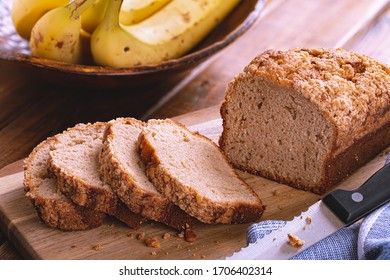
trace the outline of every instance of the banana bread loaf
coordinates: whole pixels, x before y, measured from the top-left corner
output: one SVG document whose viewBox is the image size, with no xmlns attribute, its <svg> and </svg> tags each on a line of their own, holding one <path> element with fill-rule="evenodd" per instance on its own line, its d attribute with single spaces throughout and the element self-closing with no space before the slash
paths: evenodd
<svg viewBox="0 0 390 280">
<path fill-rule="evenodd" d="M 223 121 L 223 132 L 218 143 L 235 167 L 302 189 L 322 194 L 380 152 L 390 145 L 390 70 L 384 65 L 366 56 L 339 49 L 294 49 L 285 51 L 268 50 L 253 59 L 248 66 L 229 83 L 224 101 L 221 107 L 221 114 Z"/>
<path fill-rule="evenodd" d="M 191 132 L 184 126 L 169 119 L 164 120 L 149 120 L 140 135 L 140 149 L 141 157 L 146 165 L 146 173 L 150 179 L 159 191 L 182 209 L 204 223 L 245 223 L 259 220 L 264 210 L 262 203 L 256 193 L 242 180 L 238 176 L 236 172 L 231 166 L 217 145 L 209 139 L 197 133 Z"/>
</svg>

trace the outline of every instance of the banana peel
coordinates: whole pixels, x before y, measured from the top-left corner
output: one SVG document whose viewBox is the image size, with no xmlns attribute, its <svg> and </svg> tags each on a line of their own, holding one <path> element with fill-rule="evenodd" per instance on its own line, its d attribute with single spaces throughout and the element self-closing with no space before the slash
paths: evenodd
<svg viewBox="0 0 390 280">
<path fill-rule="evenodd" d="M 204 38 L 226 15 L 230 13 L 241 0 L 173 0 L 157 12 L 148 18 L 137 24 L 128 26 L 119 23 L 119 17 L 122 1 L 120 0 L 110 0 L 105 18 L 92 35 L 91 40 L 91 50 L 93 58 L 96 64 L 114 68 L 125 67 L 130 67 L 139 65 L 158 64 L 163 61 L 179 57 L 186 53 Z"/>
<path fill-rule="evenodd" d="M 107 8 L 108 0 L 95 0 L 94 4 L 85 11 L 81 16 L 81 23 L 82 29 L 86 32 L 90 34 L 92 34 L 97 27 L 103 20 L 106 9 Z"/>
<path fill-rule="evenodd" d="M 120 13 L 119 19 L 122 24 L 126 25 L 130 25 L 138 23 L 149 17 L 158 11 L 172 0 L 123 0 Z"/>
<path fill-rule="evenodd" d="M 33 55 L 38 57 L 75 64 L 87 62 L 88 58 L 86 54 L 89 50 L 90 36 L 82 30 L 80 15 L 95 2 L 92 0 L 76 0 L 64 7 L 56 8 L 48 12 L 38 20 L 31 31 L 30 44 L 30 48 Z"/>
<path fill-rule="evenodd" d="M 29 40 L 32 28 L 35 24 L 44 14 L 53 9 L 58 7 L 62 7 L 68 4 L 69 0 L 14 0 L 11 10 L 11 17 L 17 33 L 23 38 Z"/>
</svg>

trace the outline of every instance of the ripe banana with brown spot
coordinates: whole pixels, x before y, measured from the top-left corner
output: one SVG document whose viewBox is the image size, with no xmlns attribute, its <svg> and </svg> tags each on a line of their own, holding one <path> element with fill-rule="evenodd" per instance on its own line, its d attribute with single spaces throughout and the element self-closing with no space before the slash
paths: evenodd
<svg viewBox="0 0 390 280">
<path fill-rule="evenodd" d="M 30 44 L 30 48 L 33 55 L 43 58 L 71 63 L 83 63 L 86 57 L 85 53 L 90 51 L 84 48 L 89 47 L 89 44 L 85 44 L 88 38 L 83 38 L 82 35 L 81 22 L 80 15 L 88 8 L 93 5 L 95 0 L 75 0 L 66 6 L 53 9 L 41 17 L 34 26 L 31 33 Z"/>
<path fill-rule="evenodd" d="M 128 26 L 119 24 L 119 16 L 121 9 L 122 0 L 110 0 L 107 10 L 106 15 L 103 21 L 97 28 L 93 34 L 91 40 L 91 50 L 93 58 L 96 64 L 111 67 L 129 67 L 138 65 L 157 64 L 163 61 L 179 57 L 191 49 L 207 35 L 241 0 L 173 0 L 156 13 L 150 17 L 137 24 Z"/>
<path fill-rule="evenodd" d="M 47 12 L 53 9 L 58 7 L 62 7 L 68 4 L 71 0 L 14 0 L 12 5 L 11 12 L 11 17 L 17 33 L 22 37 L 28 40 L 30 37 L 31 31 L 36 22 Z"/>
</svg>

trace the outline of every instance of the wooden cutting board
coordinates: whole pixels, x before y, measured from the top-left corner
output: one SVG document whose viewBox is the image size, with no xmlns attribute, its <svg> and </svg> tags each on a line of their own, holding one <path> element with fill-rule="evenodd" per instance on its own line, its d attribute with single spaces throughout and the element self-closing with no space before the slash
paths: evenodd
<svg viewBox="0 0 390 280">
<path fill-rule="evenodd" d="M 196 241 L 190 243 L 177 236 L 175 231 L 161 224 L 150 221 L 137 230 L 133 230 L 111 218 L 107 218 L 102 226 L 93 230 L 68 232 L 48 227 L 40 221 L 28 198 L 26 198 L 22 187 L 23 174 L 22 161 L 18 161 L 0 171 L 0 225 L 2 230 L 23 256 L 35 259 L 140 259 L 144 260 L 177 259 L 223 259 L 247 245 L 246 231 L 249 224 L 235 225 L 214 225 L 196 224 L 195 231 L 197 237 Z M 240 172 L 240 176 L 246 180 L 262 200 L 267 208 L 261 220 L 274 219 L 291 220 L 295 215 L 299 215 L 320 198 L 320 196 L 299 190 L 256 176 Z M 214 107 L 175 118 L 189 126 L 192 130 L 197 131 L 217 141 L 222 129 L 219 117 L 219 108 Z M 385 153 L 383 152 L 336 187 L 338 188 L 354 189 L 360 185 L 384 164 Z M 145 246 L 145 240 L 152 237 L 158 238 L 160 245 L 160 249 Z"/>
</svg>

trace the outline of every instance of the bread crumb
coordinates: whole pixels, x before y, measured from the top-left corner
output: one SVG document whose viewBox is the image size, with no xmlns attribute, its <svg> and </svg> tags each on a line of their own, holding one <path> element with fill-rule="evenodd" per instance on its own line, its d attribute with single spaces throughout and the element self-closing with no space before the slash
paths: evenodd
<svg viewBox="0 0 390 280">
<path fill-rule="evenodd" d="M 145 236 L 145 233 L 140 233 L 139 234 L 138 233 L 136 237 L 138 240 L 142 240 Z"/>
<path fill-rule="evenodd" d="M 152 250 L 151 255 L 156 256 L 157 254 L 157 252 L 153 251 Z"/>
<path fill-rule="evenodd" d="M 204 255 L 199 256 L 202 258 L 200 259 L 203 259 L 207 257 Z"/>
<path fill-rule="evenodd" d="M 313 219 L 309 216 L 306 217 L 306 222 L 307 224 L 311 224 L 312 220 Z"/>
<path fill-rule="evenodd" d="M 181 244 L 178 244 L 177 247 L 177 249 L 181 249 L 182 248 Z"/>
<path fill-rule="evenodd" d="M 132 239 L 134 238 L 134 234 L 132 233 L 128 233 L 126 236 Z"/>
<path fill-rule="evenodd" d="M 166 233 L 161 237 L 165 240 L 167 240 L 171 239 L 172 236 L 170 235 L 172 234 Z"/>
<path fill-rule="evenodd" d="M 100 244 L 98 244 L 92 247 L 92 249 L 96 251 L 98 251 L 102 250 L 102 245 Z"/>
<path fill-rule="evenodd" d="M 191 229 L 189 225 L 186 225 L 185 232 L 184 231 L 185 240 L 188 242 L 193 242 L 195 241 L 197 236 L 196 236 L 195 232 Z"/>
<path fill-rule="evenodd" d="M 302 240 L 295 235 L 291 233 L 288 233 L 288 237 L 290 245 L 291 245 L 295 247 L 302 247 L 304 244 L 304 240 Z"/>
<path fill-rule="evenodd" d="M 175 235 L 180 238 L 184 238 L 185 233 L 183 232 L 185 231 L 180 231 L 182 232 L 179 232 Z"/>
<path fill-rule="evenodd" d="M 160 244 L 158 240 L 154 237 L 153 238 L 149 238 L 145 240 L 145 242 L 146 246 L 156 248 L 160 248 Z"/>
</svg>

